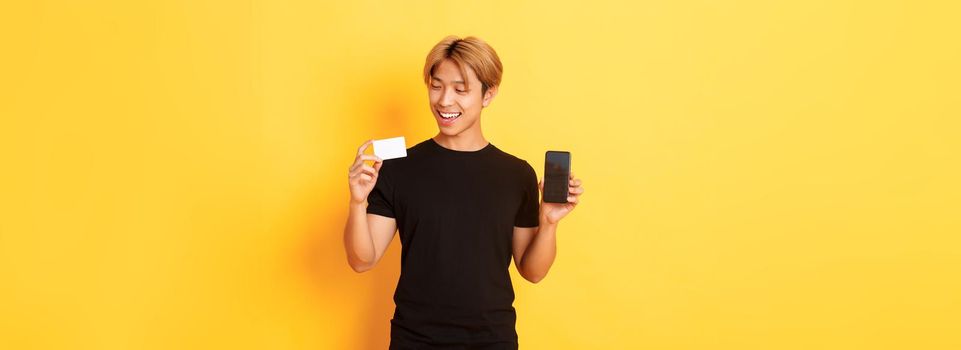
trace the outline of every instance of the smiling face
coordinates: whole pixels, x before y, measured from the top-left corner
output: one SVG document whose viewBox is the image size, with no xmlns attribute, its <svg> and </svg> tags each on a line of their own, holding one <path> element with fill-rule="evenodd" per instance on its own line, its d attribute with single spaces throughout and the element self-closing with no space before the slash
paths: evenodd
<svg viewBox="0 0 961 350">
<path fill-rule="evenodd" d="M 480 125 L 479 120 L 482 108 L 488 105 L 496 94 L 497 86 L 489 88 L 486 92 L 482 92 L 482 84 L 470 67 L 465 67 L 466 78 L 464 77 L 460 68 L 453 60 L 445 59 L 434 68 L 428 87 L 431 108 L 441 133 L 450 136 L 458 135 L 466 132 L 480 132 Z"/>
</svg>

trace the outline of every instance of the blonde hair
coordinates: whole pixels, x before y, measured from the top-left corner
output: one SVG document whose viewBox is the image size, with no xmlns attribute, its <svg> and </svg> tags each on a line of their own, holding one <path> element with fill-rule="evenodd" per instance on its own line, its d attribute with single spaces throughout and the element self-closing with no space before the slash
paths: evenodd
<svg viewBox="0 0 961 350">
<path fill-rule="evenodd" d="M 486 93 L 489 88 L 499 86 L 502 77 L 503 67 L 494 49 L 481 39 L 471 36 L 462 39 L 452 35 L 446 37 L 433 47 L 427 56 L 424 68 L 424 78 L 425 84 L 430 84 L 433 71 L 437 66 L 446 59 L 450 59 L 458 65 L 465 80 L 465 85 L 468 85 L 466 67 L 472 68 L 482 85 L 482 94 Z"/>
</svg>

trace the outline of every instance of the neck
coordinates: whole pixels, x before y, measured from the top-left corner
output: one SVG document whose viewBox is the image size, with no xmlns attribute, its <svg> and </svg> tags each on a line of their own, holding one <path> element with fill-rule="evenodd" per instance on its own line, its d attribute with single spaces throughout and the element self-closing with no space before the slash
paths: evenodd
<svg viewBox="0 0 961 350">
<path fill-rule="evenodd" d="M 472 132 L 474 130 L 464 130 L 466 131 L 456 135 L 447 135 L 440 133 L 433 138 L 438 144 L 448 149 L 459 151 L 476 151 L 482 149 L 487 146 L 488 142 L 479 130 Z"/>
</svg>

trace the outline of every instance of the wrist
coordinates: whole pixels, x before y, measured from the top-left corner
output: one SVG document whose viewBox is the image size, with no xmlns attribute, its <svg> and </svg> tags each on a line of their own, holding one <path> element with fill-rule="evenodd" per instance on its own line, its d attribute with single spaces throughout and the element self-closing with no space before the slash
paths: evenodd
<svg viewBox="0 0 961 350">
<path fill-rule="evenodd" d="M 368 204 L 367 200 L 365 199 L 361 201 L 356 201 L 352 199 L 351 199 L 349 203 L 349 208 L 352 210 L 361 209 L 359 210 L 364 210 L 367 208 Z"/>
<path fill-rule="evenodd" d="M 548 226 L 552 227 L 556 227 L 558 224 L 558 222 L 552 222 L 547 216 L 543 215 L 542 214 L 539 218 L 539 226 L 542 227 L 548 227 Z"/>
</svg>

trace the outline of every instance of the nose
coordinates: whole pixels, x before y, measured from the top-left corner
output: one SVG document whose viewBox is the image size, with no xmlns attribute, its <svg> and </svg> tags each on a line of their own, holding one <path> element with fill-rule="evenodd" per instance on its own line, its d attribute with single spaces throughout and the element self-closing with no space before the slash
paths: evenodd
<svg viewBox="0 0 961 350">
<path fill-rule="evenodd" d="M 440 100 L 439 102 L 442 107 L 449 107 L 453 105 L 454 98 L 453 93 L 453 92 L 448 89 L 443 89 L 442 94 L 441 92 Z"/>
</svg>

